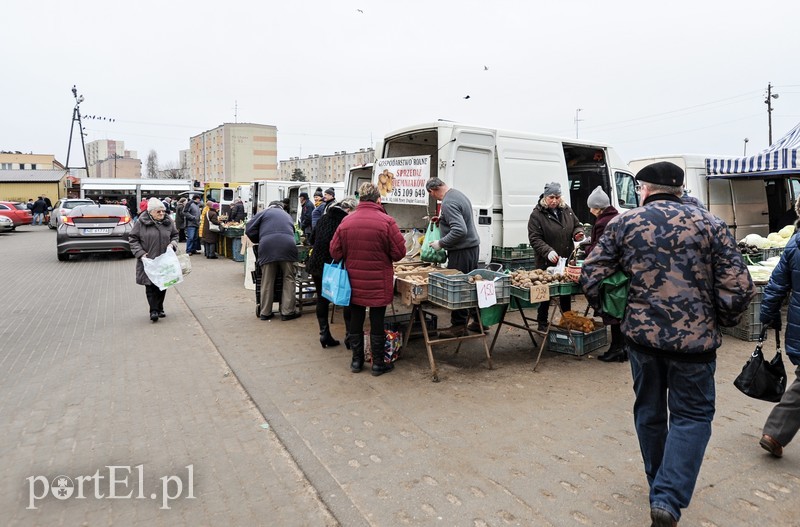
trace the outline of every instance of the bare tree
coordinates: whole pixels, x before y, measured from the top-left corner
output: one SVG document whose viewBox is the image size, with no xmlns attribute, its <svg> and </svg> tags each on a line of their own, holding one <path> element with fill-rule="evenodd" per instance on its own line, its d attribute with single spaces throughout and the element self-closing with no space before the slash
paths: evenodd
<svg viewBox="0 0 800 527">
<path fill-rule="evenodd" d="M 161 171 L 159 171 L 159 177 L 163 179 L 188 179 L 188 169 L 179 167 L 177 162 L 169 162 L 164 164 Z"/>
<path fill-rule="evenodd" d="M 154 179 L 158 178 L 158 158 L 157 154 L 155 150 L 150 150 L 147 159 L 146 166 L 146 170 L 147 178 Z"/>
</svg>

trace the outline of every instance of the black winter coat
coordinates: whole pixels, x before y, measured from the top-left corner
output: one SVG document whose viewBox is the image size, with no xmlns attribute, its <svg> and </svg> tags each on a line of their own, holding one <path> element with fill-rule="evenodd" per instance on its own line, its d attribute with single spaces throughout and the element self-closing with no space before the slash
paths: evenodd
<svg viewBox="0 0 800 527">
<path fill-rule="evenodd" d="M 324 264 L 333 261 L 330 252 L 330 243 L 338 227 L 347 214 L 342 208 L 333 206 L 327 212 L 318 222 L 314 231 L 313 249 L 311 255 L 306 263 L 306 270 L 313 276 L 321 276 L 323 272 Z"/>
</svg>

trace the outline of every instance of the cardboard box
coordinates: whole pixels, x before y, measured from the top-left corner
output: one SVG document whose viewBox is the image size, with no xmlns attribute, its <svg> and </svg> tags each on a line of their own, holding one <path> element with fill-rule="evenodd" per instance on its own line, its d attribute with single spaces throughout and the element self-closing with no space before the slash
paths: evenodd
<svg viewBox="0 0 800 527">
<path fill-rule="evenodd" d="M 408 306 L 426 301 L 428 297 L 428 288 L 427 284 L 418 284 L 408 279 L 410 275 L 422 276 L 426 276 L 431 272 L 437 272 L 448 275 L 461 273 L 456 269 L 431 269 L 433 270 L 414 273 L 404 273 L 403 277 L 397 276 L 395 282 L 395 287 L 401 300 L 402 304 Z"/>
</svg>

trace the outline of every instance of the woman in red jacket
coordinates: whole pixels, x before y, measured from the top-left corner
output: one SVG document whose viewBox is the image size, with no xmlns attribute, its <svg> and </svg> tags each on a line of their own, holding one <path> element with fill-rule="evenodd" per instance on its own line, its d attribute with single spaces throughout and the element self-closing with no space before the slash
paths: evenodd
<svg viewBox="0 0 800 527">
<path fill-rule="evenodd" d="M 382 351 L 385 343 L 384 320 L 386 307 L 393 299 L 393 263 L 403 258 L 406 252 L 404 239 L 394 219 L 386 213 L 380 203 L 380 192 L 374 184 L 366 182 L 359 187 L 359 205 L 355 211 L 342 220 L 330 244 L 330 252 L 333 259 L 344 260 L 352 288 L 350 304 L 351 314 L 349 336 L 352 353 L 351 372 L 361 372 L 364 360 L 364 323 L 368 306 L 370 321 L 370 342 L 373 352 L 372 375 L 377 376 L 392 370 L 394 365 L 385 363 Z"/>
</svg>

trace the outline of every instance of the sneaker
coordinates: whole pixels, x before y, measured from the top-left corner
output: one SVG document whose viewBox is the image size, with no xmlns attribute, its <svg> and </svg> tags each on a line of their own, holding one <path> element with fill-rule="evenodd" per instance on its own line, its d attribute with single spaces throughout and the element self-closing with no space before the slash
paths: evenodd
<svg viewBox="0 0 800 527">
<path fill-rule="evenodd" d="M 442 339 L 462 337 L 467 335 L 467 329 L 466 325 L 460 325 L 458 326 L 453 326 L 438 331 L 438 338 Z"/>
<path fill-rule="evenodd" d="M 773 456 L 778 458 L 782 458 L 782 446 L 775 439 L 768 435 L 764 434 L 761 439 L 759 443 L 762 448 L 767 451 Z"/>
<path fill-rule="evenodd" d="M 281 315 L 281 320 L 284 321 L 292 320 L 300 317 L 301 316 L 301 312 L 293 312 L 295 313 L 291 313 L 288 315 Z"/>
</svg>

